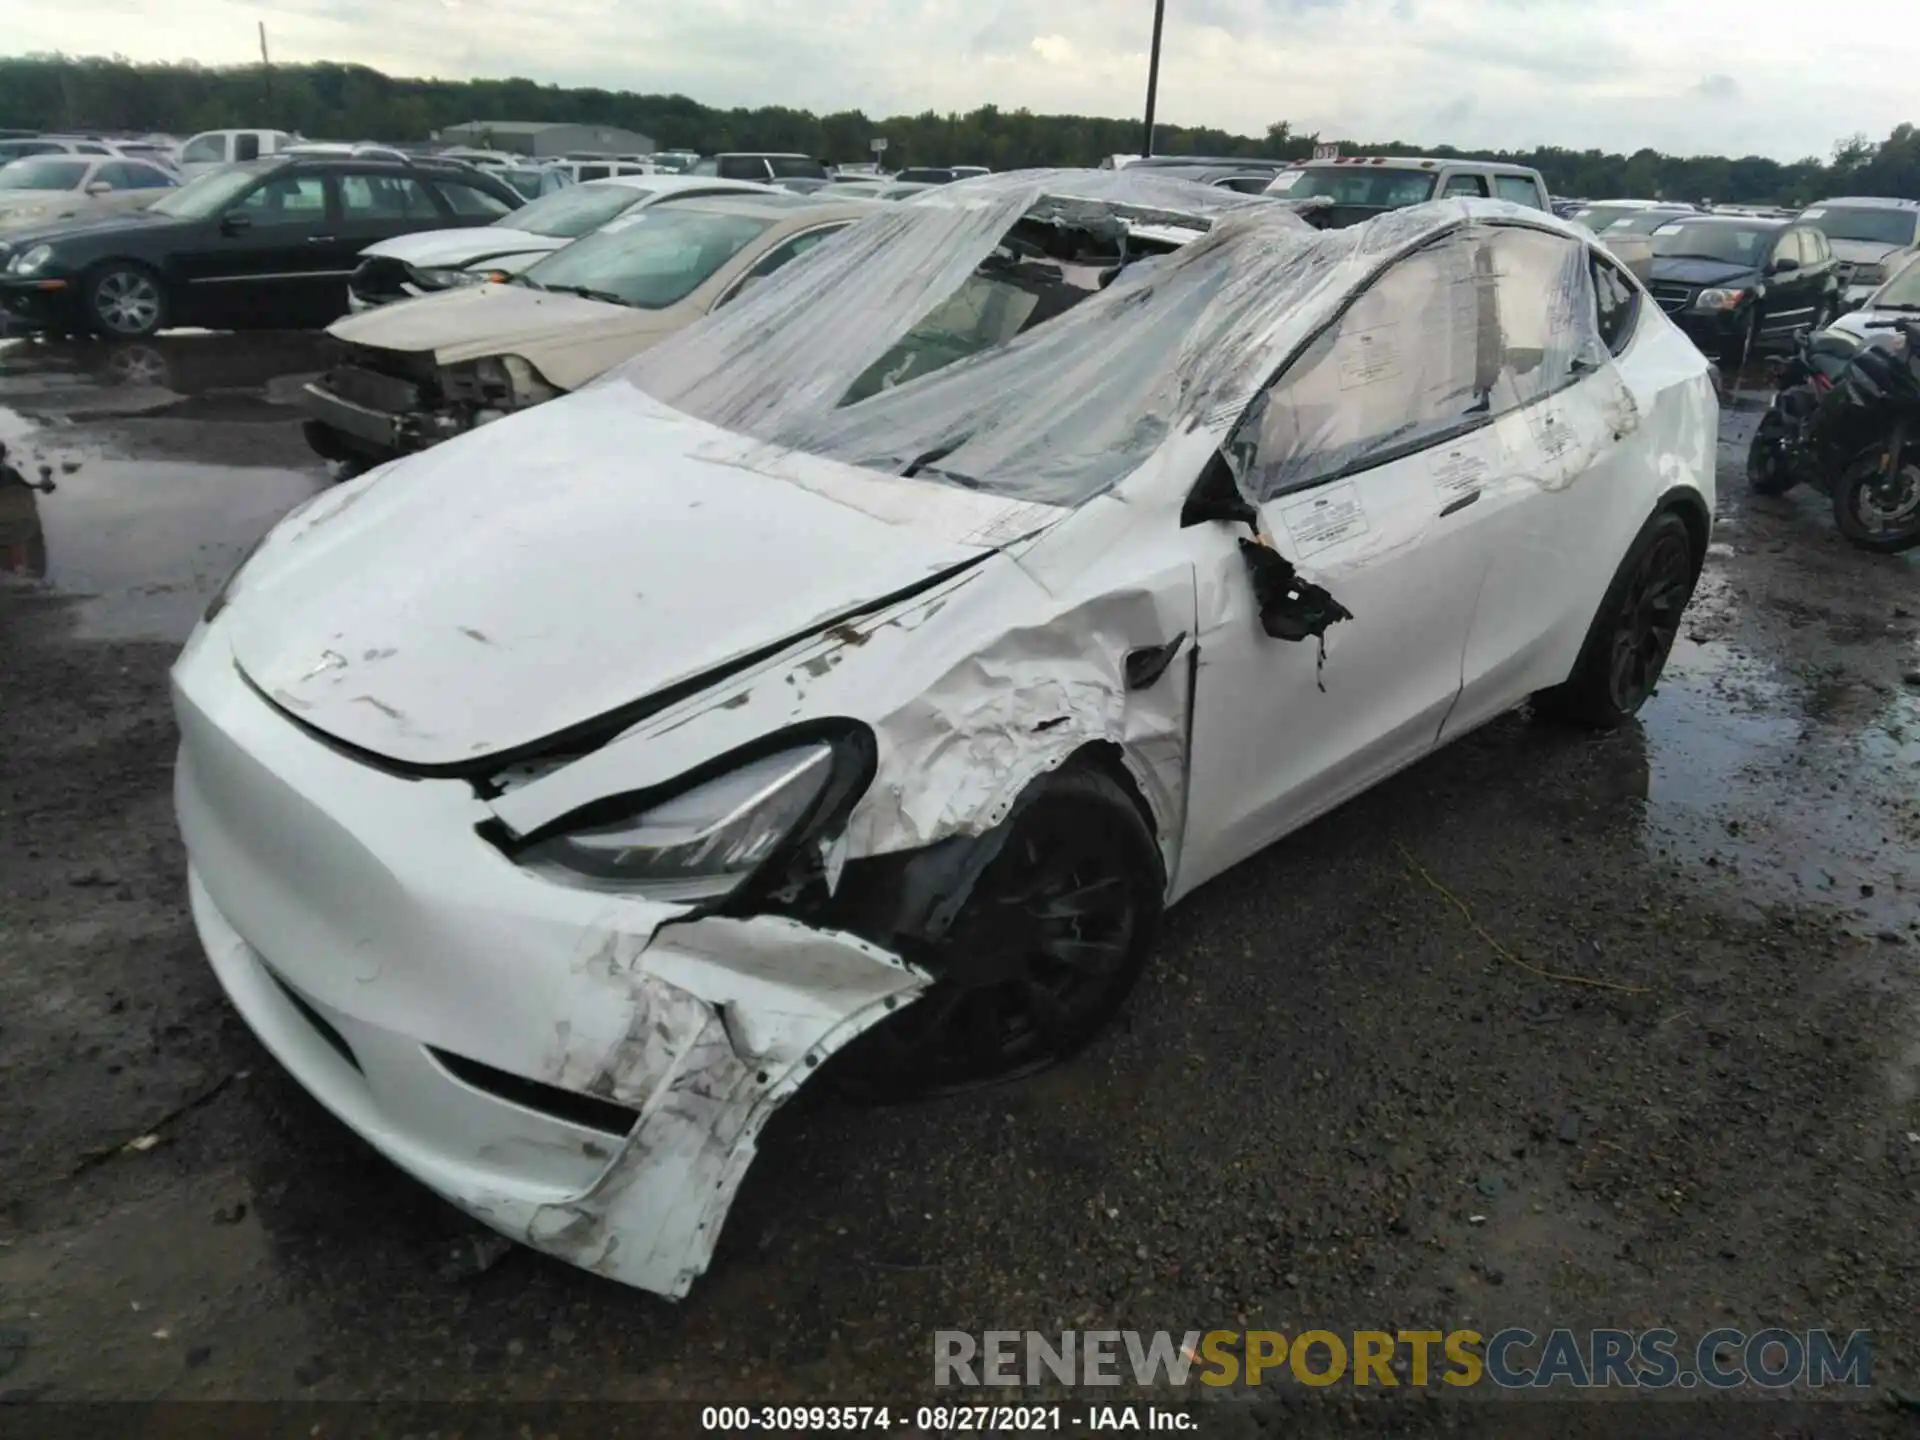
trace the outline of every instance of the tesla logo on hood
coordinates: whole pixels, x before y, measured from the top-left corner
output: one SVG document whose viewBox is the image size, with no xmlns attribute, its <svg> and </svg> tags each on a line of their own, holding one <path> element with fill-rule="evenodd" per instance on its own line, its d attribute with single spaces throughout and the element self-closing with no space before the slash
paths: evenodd
<svg viewBox="0 0 1920 1440">
<path fill-rule="evenodd" d="M 347 663 L 346 658 L 334 650 L 329 649 L 323 651 L 318 662 L 299 677 L 304 681 L 331 669 L 344 667 Z"/>
</svg>

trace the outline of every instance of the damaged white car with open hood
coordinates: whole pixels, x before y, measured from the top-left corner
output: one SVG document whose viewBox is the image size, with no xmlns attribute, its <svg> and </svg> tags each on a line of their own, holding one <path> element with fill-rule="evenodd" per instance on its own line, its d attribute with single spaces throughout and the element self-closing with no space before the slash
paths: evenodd
<svg viewBox="0 0 1920 1440">
<path fill-rule="evenodd" d="M 952 204 L 886 207 L 740 300 L 579 392 L 325 492 L 275 529 L 208 609 L 172 674 L 182 739 L 175 786 L 194 914 L 213 968 L 248 1023 L 301 1084 L 396 1164 L 504 1234 L 620 1281 L 679 1297 L 705 1268 L 764 1124 L 795 1089 L 826 1070 L 875 1095 L 924 1093 L 1027 1071 L 1091 1039 L 1140 977 L 1162 910 L 1238 860 L 1522 701 L 1601 726 L 1631 715 L 1657 681 L 1708 544 L 1717 411 L 1706 362 L 1589 234 L 1530 208 L 1445 200 L 1325 233 L 1255 199 L 1170 256 L 1102 275 L 1048 322 L 931 368 L 901 358 L 1049 193 L 1156 204 L 1179 182 L 1098 172 L 995 176 Z"/>
</svg>

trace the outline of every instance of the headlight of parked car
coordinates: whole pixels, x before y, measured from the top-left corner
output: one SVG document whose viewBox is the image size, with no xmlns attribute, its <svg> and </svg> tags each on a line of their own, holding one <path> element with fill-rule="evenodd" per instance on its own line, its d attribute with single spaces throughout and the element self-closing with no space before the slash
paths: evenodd
<svg viewBox="0 0 1920 1440">
<path fill-rule="evenodd" d="M 1701 291 L 1695 301 L 1695 308 L 1704 311 L 1730 311 L 1738 308 L 1747 297 L 1748 292 L 1742 289 L 1730 289 L 1710 288 Z"/>
<path fill-rule="evenodd" d="M 1877 285 L 1883 283 L 1886 277 L 1886 267 L 1881 264 L 1863 264 L 1855 267 L 1849 282 L 1856 285 Z"/>
<path fill-rule="evenodd" d="M 573 881 L 671 903 L 714 901 L 728 896 L 782 845 L 813 811 L 835 774 L 835 746 L 817 741 L 767 755 L 622 817 L 570 829 L 533 842 L 516 857 L 525 865 Z"/>
<path fill-rule="evenodd" d="M 6 266 L 9 274 L 28 275 L 36 273 L 42 269 L 52 260 L 54 253 L 52 246 L 45 244 L 41 244 L 32 247 L 11 258 Z"/>
<path fill-rule="evenodd" d="M 436 289 L 456 288 L 481 284 L 489 277 L 486 271 L 472 271 L 454 268 L 435 267 L 417 269 L 412 273 L 421 284 Z"/>
</svg>

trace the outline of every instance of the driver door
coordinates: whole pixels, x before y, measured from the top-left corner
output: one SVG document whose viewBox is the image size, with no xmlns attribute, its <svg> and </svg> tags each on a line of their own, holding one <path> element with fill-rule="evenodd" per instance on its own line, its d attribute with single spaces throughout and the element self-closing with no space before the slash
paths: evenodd
<svg viewBox="0 0 1920 1440">
<path fill-rule="evenodd" d="M 1499 367 L 1493 264 L 1485 230 L 1460 229 L 1392 265 L 1254 401 L 1224 449 L 1242 495 L 1256 499 L 1259 530 L 1274 551 L 1351 613 L 1316 638 L 1276 639 L 1265 629 L 1239 543 L 1246 527 L 1210 520 L 1188 531 L 1198 549 L 1200 659 L 1193 724 L 1188 835 L 1177 885 L 1181 893 L 1429 751 L 1461 689 L 1463 654 L 1488 560 L 1478 504 L 1481 482 L 1493 469 L 1490 393 Z"/>
</svg>

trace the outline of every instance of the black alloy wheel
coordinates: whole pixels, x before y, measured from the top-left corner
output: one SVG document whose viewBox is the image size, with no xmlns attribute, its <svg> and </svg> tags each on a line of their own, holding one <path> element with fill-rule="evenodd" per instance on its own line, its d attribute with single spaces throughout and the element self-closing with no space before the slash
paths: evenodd
<svg viewBox="0 0 1920 1440">
<path fill-rule="evenodd" d="M 1786 422 L 1777 410 L 1770 410 L 1762 417 L 1750 444 L 1747 463 L 1747 476 L 1750 489 L 1756 494 L 1766 496 L 1780 496 L 1791 490 L 1796 482 L 1787 460 L 1784 441 Z"/>
<path fill-rule="evenodd" d="M 1144 966 L 1161 910 L 1164 880 L 1156 841 L 1134 801 L 1118 781 L 1097 769 L 1074 766 L 1044 776 L 1008 822 L 1004 846 L 981 873 L 942 946 L 941 976 L 919 1000 L 851 1044 L 838 1062 L 842 1088 L 865 1100 L 904 1099 L 947 1093 L 1027 1075 L 1067 1057 L 1091 1040 L 1116 1013 Z"/>
<path fill-rule="evenodd" d="M 1695 541 L 1684 519 L 1672 509 L 1657 513 L 1643 528 L 1614 577 L 1592 623 L 1572 674 L 1564 684 L 1534 695 L 1532 705 L 1539 717 L 1605 729 L 1619 726 L 1637 712 L 1654 691 L 1668 658 L 1698 577 Z"/>
<path fill-rule="evenodd" d="M 1608 697 L 1614 708 L 1624 714 L 1634 714 L 1654 691 L 1678 633 L 1681 615 L 1692 594 L 1695 578 L 1688 536 L 1682 528 L 1663 530 L 1641 555 L 1615 617 L 1611 642 Z"/>
</svg>

